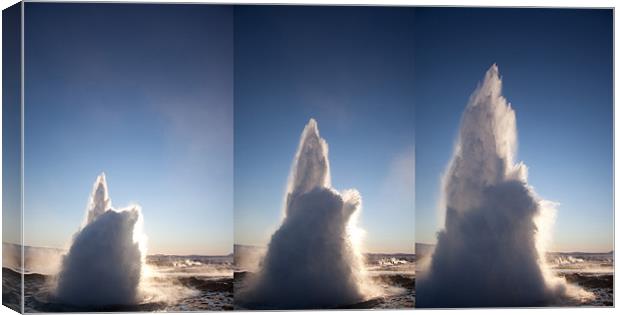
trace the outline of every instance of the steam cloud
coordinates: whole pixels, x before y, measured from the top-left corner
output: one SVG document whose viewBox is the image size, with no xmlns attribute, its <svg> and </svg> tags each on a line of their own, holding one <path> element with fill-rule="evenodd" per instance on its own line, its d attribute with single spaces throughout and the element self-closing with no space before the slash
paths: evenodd
<svg viewBox="0 0 620 315">
<path fill-rule="evenodd" d="M 253 283 L 249 283 L 247 289 L 240 292 L 236 297 L 238 304 L 251 308 L 278 309 L 309 308 L 325 308 L 351 304 L 364 300 L 367 296 L 366 281 L 363 258 L 352 236 L 356 221 L 356 215 L 361 207 L 361 195 L 355 190 L 348 190 L 341 193 L 331 188 L 331 183 L 327 143 L 320 137 L 316 121 L 311 119 L 304 129 L 293 164 L 287 188 L 285 203 L 285 217 L 280 227 L 272 236 L 262 267 Z"/>
<path fill-rule="evenodd" d="M 462 117 L 458 142 L 443 179 L 443 195 L 441 208 L 445 210 L 445 227 L 438 235 L 437 245 L 428 268 L 420 273 L 417 287 L 417 307 L 541 306 L 556 303 L 561 299 L 570 295 L 585 295 L 584 291 L 566 284 L 565 279 L 554 276 L 546 266 L 544 259 L 547 236 L 554 218 L 555 204 L 539 198 L 527 181 L 527 169 L 524 164 L 514 162 L 517 146 L 517 134 L 515 113 L 501 93 L 502 84 L 497 66 L 493 65 L 487 72 L 483 81 L 473 93 Z"/>
<path fill-rule="evenodd" d="M 55 297 L 60 302 L 68 304 L 84 306 L 122 305 L 135 304 L 138 300 L 138 291 L 144 259 L 140 229 L 142 220 L 139 206 L 118 210 L 112 209 L 104 173 L 96 180 L 87 211 L 85 221 L 79 231 L 74 235 L 72 244 L 68 252 L 63 258 L 61 269 L 58 279 Z"/>
</svg>

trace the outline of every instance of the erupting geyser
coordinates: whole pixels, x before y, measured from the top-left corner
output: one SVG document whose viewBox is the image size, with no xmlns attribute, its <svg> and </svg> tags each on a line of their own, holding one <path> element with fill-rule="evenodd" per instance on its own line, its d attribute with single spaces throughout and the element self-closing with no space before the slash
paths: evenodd
<svg viewBox="0 0 620 315">
<path fill-rule="evenodd" d="M 353 237 L 357 214 L 361 206 L 361 198 L 357 190 L 347 190 L 341 193 L 331 188 L 331 183 L 327 143 L 320 137 L 316 121 L 311 119 L 304 129 L 293 164 L 288 184 L 285 201 L 285 217 L 278 230 L 273 234 L 260 271 L 252 283 L 248 283 L 248 288 L 236 296 L 237 304 L 253 308 L 278 309 L 303 308 L 325 308 L 352 304 L 363 300 L 368 296 L 363 257 Z"/>
<path fill-rule="evenodd" d="M 436 247 L 429 266 L 419 274 L 416 303 L 418 307 L 537 306 L 560 303 L 561 299 L 576 294 L 587 295 L 581 289 L 570 286 L 564 280 L 553 275 L 545 263 L 545 241 L 552 223 L 555 211 L 555 204 L 539 198 L 527 181 L 527 167 L 522 163 L 514 163 L 517 146 L 517 134 L 515 113 L 501 93 L 502 85 L 497 66 L 493 65 L 487 72 L 483 81 L 471 96 L 462 118 L 457 144 L 443 179 L 442 209 L 445 213 L 444 229 L 439 233 Z"/>
<path fill-rule="evenodd" d="M 61 270 L 58 276 L 55 297 L 59 302 L 73 305 L 88 306 L 119 305 L 128 305 L 138 303 L 138 291 L 144 259 L 143 241 L 141 231 L 141 212 L 138 206 L 120 210 L 113 209 L 108 194 L 107 186 L 104 173 L 97 178 L 90 199 L 85 220 L 80 229 L 73 237 L 72 244 L 68 252 L 63 258 Z"/>
</svg>

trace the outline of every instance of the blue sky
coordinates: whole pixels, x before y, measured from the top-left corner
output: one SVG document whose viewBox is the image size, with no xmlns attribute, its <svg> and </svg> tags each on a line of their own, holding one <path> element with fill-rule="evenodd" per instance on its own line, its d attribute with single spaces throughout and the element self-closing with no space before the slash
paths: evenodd
<svg viewBox="0 0 620 315">
<path fill-rule="evenodd" d="M 2 233 L 3 242 L 7 242 L 17 244 L 21 243 L 21 219 L 20 202 L 21 190 L 20 175 L 21 145 L 21 120 L 20 83 L 21 79 L 20 62 L 21 56 L 20 52 L 21 6 L 18 4 L 6 9 L 3 13 L 3 32 L 2 39 L 3 69 L 2 74 L 4 81 L 2 85 L 2 162 L 2 193 L 2 210 L 3 214 Z"/>
<path fill-rule="evenodd" d="M 497 63 L 503 80 L 504 94 L 516 112 L 519 143 L 518 158 L 529 167 L 529 182 L 542 198 L 559 202 L 552 250 L 610 251 L 613 246 L 613 154 L 612 17 L 612 10 L 481 9 L 443 8 L 439 9 L 423 8 L 415 12 L 415 80 L 414 84 L 416 141 L 416 242 L 434 243 L 437 229 L 437 202 L 439 197 L 440 177 L 452 154 L 461 115 L 470 95 L 491 64 Z"/>
<path fill-rule="evenodd" d="M 235 243 L 264 246 L 281 221 L 283 196 L 290 168 L 303 127 L 311 117 L 317 119 L 321 136 L 328 141 L 333 185 L 337 189 L 355 188 L 360 191 L 363 201 L 360 226 L 366 230 L 365 247 L 370 252 L 412 252 L 414 240 L 413 225 L 413 76 L 413 10 L 406 8 L 324 7 L 266 7 L 253 6 L 235 8 Z"/>
<path fill-rule="evenodd" d="M 26 3 L 25 100 L 25 240 L 26 245 L 65 247 L 81 222 L 95 176 L 105 171 L 115 207 L 136 203 L 142 204 L 150 253 L 225 254 L 232 250 L 233 236 L 238 244 L 264 245 L 280 223 L 282 200 L 290 166 L 303 127 L 312 116 L 318 121 L 320 133 L 329 142 L 333 184 L 337 189 L 358 188 L 364 201 L 360 225 L 366 230 L 366 249 L 373 252 L 411 252 L 413 241 L 433 243 L 438 226 L 437 209 L 440 176 L 450 159 L 462 112 L 468 99 L 490 65 L 497 62 L 504 82 L 504 94 L 516 110 L 519 139 L 518 159 L 529 165 L 529 181 L 543 198 L 559 202 L 553 250 L 609 251 L 613 245 L 612 162 L 612 10 L 419 8 L 414 8 L 246 6 L 237 8 L 210 5 L 64 4 Z M 416 146 L 415 229 L 413 199 L 414 129 Z"/>
<path fill-rule="evenodd" d="M 25 15 L 25 190 L 25 245 L 65 247 L 82 221 L 92 185 L 100 171 L 106 173 L 113 205 L 119 207 L 138 202 L 143 208 L 149 253 L 192 254 L 229 254 L 232 250 L 233 239 L 232 210 L 232 117 L 233 77 L 232 8 L 206 5 L 60 4 L 27 3 Z"/>
</svg>

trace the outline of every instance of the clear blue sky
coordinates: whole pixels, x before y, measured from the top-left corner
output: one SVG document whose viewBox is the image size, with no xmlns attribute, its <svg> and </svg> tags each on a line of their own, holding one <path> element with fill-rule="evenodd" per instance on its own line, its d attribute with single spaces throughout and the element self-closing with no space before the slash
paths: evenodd
<svg viewBox="0 0 620 315">
<path fill-rule="evenodd" d="M 233 80 L 232 8 L 206 5 L 68 4 L 26 3 L 25 20 L 25 221 L 25 245 L 64 247 L 82 221 L 86 204 L 94 181 L 100 172 L 106 171 L 113 206 L 122 207 L 134 202 L 142 205 L 150 253 L 189 254 L 228 254 L 233 250 L 232 194 Z"/>
<path fill-rule="evenodd" d="M 3 65 L 2 74 L 3 79 L 2 90 L 2 191 L 2 237 L 4 242 L 21 244 L 21 210 L 20 206 L 21 194 L 20 170 L 21 152 L 21 106 L 20 97 L 21 91 L 20 87 L 21 77 L 21 50 L 20 46 L 21 36 L 21 7 L 19 3 L 3 11 L 2 58 Z"/>
<path fill-rule="evenodd" d="M 413 180 L 413 10 L 408 8 L 322 7 L 271 7 L 252 6 L 235 8 L 235 243 L 264 246 L 281 221 L 283 196 L 291 164 L 302 129 L 310 117 L 317 119 L 321 136 L 328 141 L 333 184 L 336 189 L 356 188 L 361 192 L 363 203 L 360 225 L 366 230 L 366 250 L 374 252 L 413 252 Z"/>
<path fill-rule="evenodd" d="M 446 8 L 416 10 L 415 29 L 415 94 L 416 156 L 416 242 L 434 243 L 437 229 L 437 202 L 439 197 L 440 177 L 452 154 L 461 115 L 470 95 L 490 65 L 496 62 L 503 77 L 504 94 L 516 112 L 519 141 L 518 159 L 524 161 L 529 168 L 529 182 L 542 197 L 559 203 L 552 250 L 610 251 L 613 246 L 613 154 L 612 19 L 612 10 L 481 9 Z"/>
</svg>

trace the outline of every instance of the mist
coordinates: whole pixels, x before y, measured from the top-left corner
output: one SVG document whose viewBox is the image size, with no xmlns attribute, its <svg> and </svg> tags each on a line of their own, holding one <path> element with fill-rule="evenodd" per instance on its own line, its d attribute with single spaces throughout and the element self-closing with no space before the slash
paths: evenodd
<svg viewBox="0 0 620 315">
<path fill-rule="evenodd" d="M 347 190 L 340 192 L 332 188 L 327 143 L 320 137 L 317 122 L 312 118 L 305 127 L 291 169 L 284 201 L 284 218 L 279 228 L 272 236 L 266 253 L 255 278 L 248 280 L 247 287 L 236 295 L 236 303 L 244 307 L 258 309 L 328 308 L 353 304 L 364 300 L 371 294 L 364 268 L 364 261 L 361 253 L 356 224 L 361 207 L 362 200 L 358 190 Z"/>
<path fill-rule="evenodd" d="M 57 285 L 54 297 L 60 303 L 83 306 L 131 305 L 139 302 L 139 288 L 145 254 L 143 237 L 141 233 L 141 224 L 142 220 L 140 206 L 134 206 L 119 210 L 112 208 L 108 192 L 105 175 L 101 174 L 96 180 L 87 210 L 85 219 L 79 231 L 73 236 L 72 243 L 67 253 L 62 259 L 61 268 L 57 278 Z"/>
<path fill-rule="evenodd" d="M 447 167 L 442 182 L 442 196 L 439 209 L 444 225 L 437 237 L 437 244 L 429 264 L 418 273 L 416 307 L 498 307 L 541 306 L 559 303 L 565 298 L 587 298 L 587 294 L 580 288 L 567 284 L 565 280 L 554 275 L 546 265 L 545 256 L 558 204 L 540 198 L 527 182 L 527 167 L 521 162 L 515 162 L 517 147 L 517 132 L 515 111 L 502 95 L 502 83 L 497 66 L 493 64 L 486 73 L 483 81 L 472 94 L 462 116 L 457 142 L 452 158 Z"/>
</svg>

